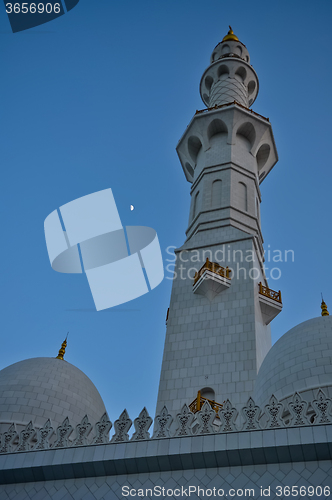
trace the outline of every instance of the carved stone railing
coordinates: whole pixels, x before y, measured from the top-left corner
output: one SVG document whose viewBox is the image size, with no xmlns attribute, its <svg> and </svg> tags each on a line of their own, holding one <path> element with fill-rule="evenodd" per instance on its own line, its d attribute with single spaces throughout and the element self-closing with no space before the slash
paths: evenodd
<svg viewBox="0 0 332 500">
<path fill-rule="evenodd" d="M 332 424 L 332 400 L 319 388 L 315 400 L 308 402 L 303 400 L 299 393 L 295 393 L 292 399 L 284 406 L 273 394 L 268 404 L 262 409 L 256 405 L 253 399 L 249 398 L 246 406 L 242 408 L 242 423 L 237 424 L 238 412 L 229 400 L 219 406 L 218 417 L 207 399 L 203 397 L 204 403 L 195 414 L 185 403 L 174 419 L 165 406 L 155 418 L 152 439 L 148 430 L 152 424 L 152 420 L 145 407 L 134 421 L 135 432 L 129 437 L 129 431 L 133 423 L 125 409 L 114 423 L 115 432 L 110 440 L 109 433 L 112 425 L 106 412 L 95 425 L 91 434 L 92 427 L 86 415 L 76 427 L 73 439 L 72 437 L 73 429 L 67 416 L 59 427 L 54 430 L 49 419 L 42 428 L 36 429 L 30 421 L 21 432 L 17 433 L 15 423 L 11 424 L 6 432 L 0 435 L 0 454 L 6 453 L 34 451 L 101 444 L 108 444 L 155 439 L 235 432 L 242 432 L 266 429 L 291 428 L 305 426 L 312 426 Z M 307 412 L 310 405 L 310 413 Z"/>
<path fill-rule="evenodd" d="M 269 298 L 273 300 L 282 304 L 281 293 L 280 289 L 278 292 L 277 292 L 267 287 L 263 286 L 261 282 L 260 282 L 258 286 L 259 286 L 259 292 L 260 294 Z"/>
<path fill-rule="evenodd" d="M 231 271 L 228 267 L 223 267 L 216 263 L 212 262 L 211 263 L 207 257 L 205 264 L 199 269 L 199 271 L 195 273 L 194 280 L 194 286 L 196 283 L 206 270 L 208 270 L 216 274 L 228 279 L 231 279 L 230 275 Z"/>
</svg>

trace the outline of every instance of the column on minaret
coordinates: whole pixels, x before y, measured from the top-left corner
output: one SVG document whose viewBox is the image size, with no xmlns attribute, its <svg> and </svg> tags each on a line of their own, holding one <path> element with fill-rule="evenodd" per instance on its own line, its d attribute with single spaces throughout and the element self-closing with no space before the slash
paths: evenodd
<svg viewBox="0 0 332 500">
<path fill-rule="evenodd" d="M 186 177 L 191 184 L 191 200 L 186 242 L 175 251 L 177 257 L 170 303 L 157 406 L 157 413 L 165 404 L 170 411 L 178 411 L 185 403 L 190 404 L 198 395 L 220 403 L 229 398 L 234 405 L 243 406 L 251 395 L 258 370 L 271 345 L 270 322 L 281 310 L 281 295 L 269 289 L 264 272 L 264 255 L 259 210 L 261 199 L 260 184 L 278 160 L 270 120 L 248 109 L 256 98 L 259 86 L 257 75 L 251 65 L 248 51 L 231 30 L 213 51 L 210 65 L 204 73 L 200 85 L 201 97 L 207 108 L 196 112 L 176 148 Z"/>
</svg>

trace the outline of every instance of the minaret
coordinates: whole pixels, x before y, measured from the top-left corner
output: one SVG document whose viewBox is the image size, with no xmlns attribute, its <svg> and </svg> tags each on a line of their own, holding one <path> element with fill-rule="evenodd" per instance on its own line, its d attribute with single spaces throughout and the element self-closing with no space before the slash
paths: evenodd
<svg viewBox="0 0 332 500">
<path fill-rule="evenodd" d="M 207 109 L 196 112 L 176 148 L 186 177 L 191 184 L 191 202 L 186 240 L 183 246 L 175 251 L 176 259 L 157 405 L 157 412 L 166 404 L 169 411 L 179 411 L 184 403 L 190 404 L 198 395 L 220 403 L 229 398 L 233 404 L 241 406 L 246 403 L 253 390 L 258 369 L 271 346 L 270 321 L 282 310 L 281 294 L 268 288 L 263 266 L 264 255 L 260 221 L 261 184 L 278 159 L 271 126 L 268 119 L 250 110 L 249 106 L 255 101 L 259 87 L 258 78 L 250 63 L 248 50 L 231 30 L 213 50 L 210 65 L 201 78 L 200 94 Z"/>
</svg>

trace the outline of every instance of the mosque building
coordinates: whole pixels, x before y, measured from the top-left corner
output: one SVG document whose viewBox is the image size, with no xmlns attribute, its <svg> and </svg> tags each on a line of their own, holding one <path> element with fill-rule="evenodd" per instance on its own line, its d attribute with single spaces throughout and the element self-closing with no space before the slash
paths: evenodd
<svg viewBox="0 0 332 500">
<path fill-rule="evenodd" d="M 195 113 L 178 144 L 177 151 L 186 178 L 191 185 L 189 221 L 184 244 L 176 250 L 175 274 L 166 322 L 167 326 L 156 412 L 154 422 L 144 407 L 133 423 L 126 410 L 112 423 L 97 389 L 85 374 L 64 359 L 67 340 L 63 344 L 56 358 L 34 358 L 18 362 L 0 371 L 0 500 L 70 500 L 109 500 L 135 497 L 139 498 L 268 497 L 329 498 L 332 493 L 332 319 L 323 300 L 321 315 L 292 328 L 271 347 L 270 323 L 282 310 L 281 292 L 269 288 L 264 270 L 264 254 L 260 220 L 261 184 L 279 159 L 269 119 L 250 109 L 259 92 L 259 82 L 247 49 L 231 29 L 212 52 L 210 63 L 200 81 L 200 93 L 206 108 Z"/>
</svg>

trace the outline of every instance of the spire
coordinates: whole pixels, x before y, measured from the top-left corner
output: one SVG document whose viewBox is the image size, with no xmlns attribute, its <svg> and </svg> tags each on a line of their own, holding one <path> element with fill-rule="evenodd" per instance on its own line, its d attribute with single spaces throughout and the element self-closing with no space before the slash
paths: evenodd
<svg viewBox="0 0 332 500">
<path fill-rule="evenodd" d="M 322 298 L 321 307 L 322 313 L 321 311 L 321 316 L 329 316 L 329 313 L 327 309 L 327 306 L 323 299 L 323 295 Z"/>
<path fill-rule="evenodd" d="M 67 342 L 68 332 L 66 338 L 62 344 L 57 357 L 55 358 L 58 359 L 64 360 L 64 356 L 66 347 L 67 346 Z"/>
<path fill-rule="evenodd" d="M 230 28 L 228 33 L 222 40 L 222 42 L 229 41 L 239 41 L 238 37 L 235 35 L 230 25 L 229 28 Z"/>
</svg>

